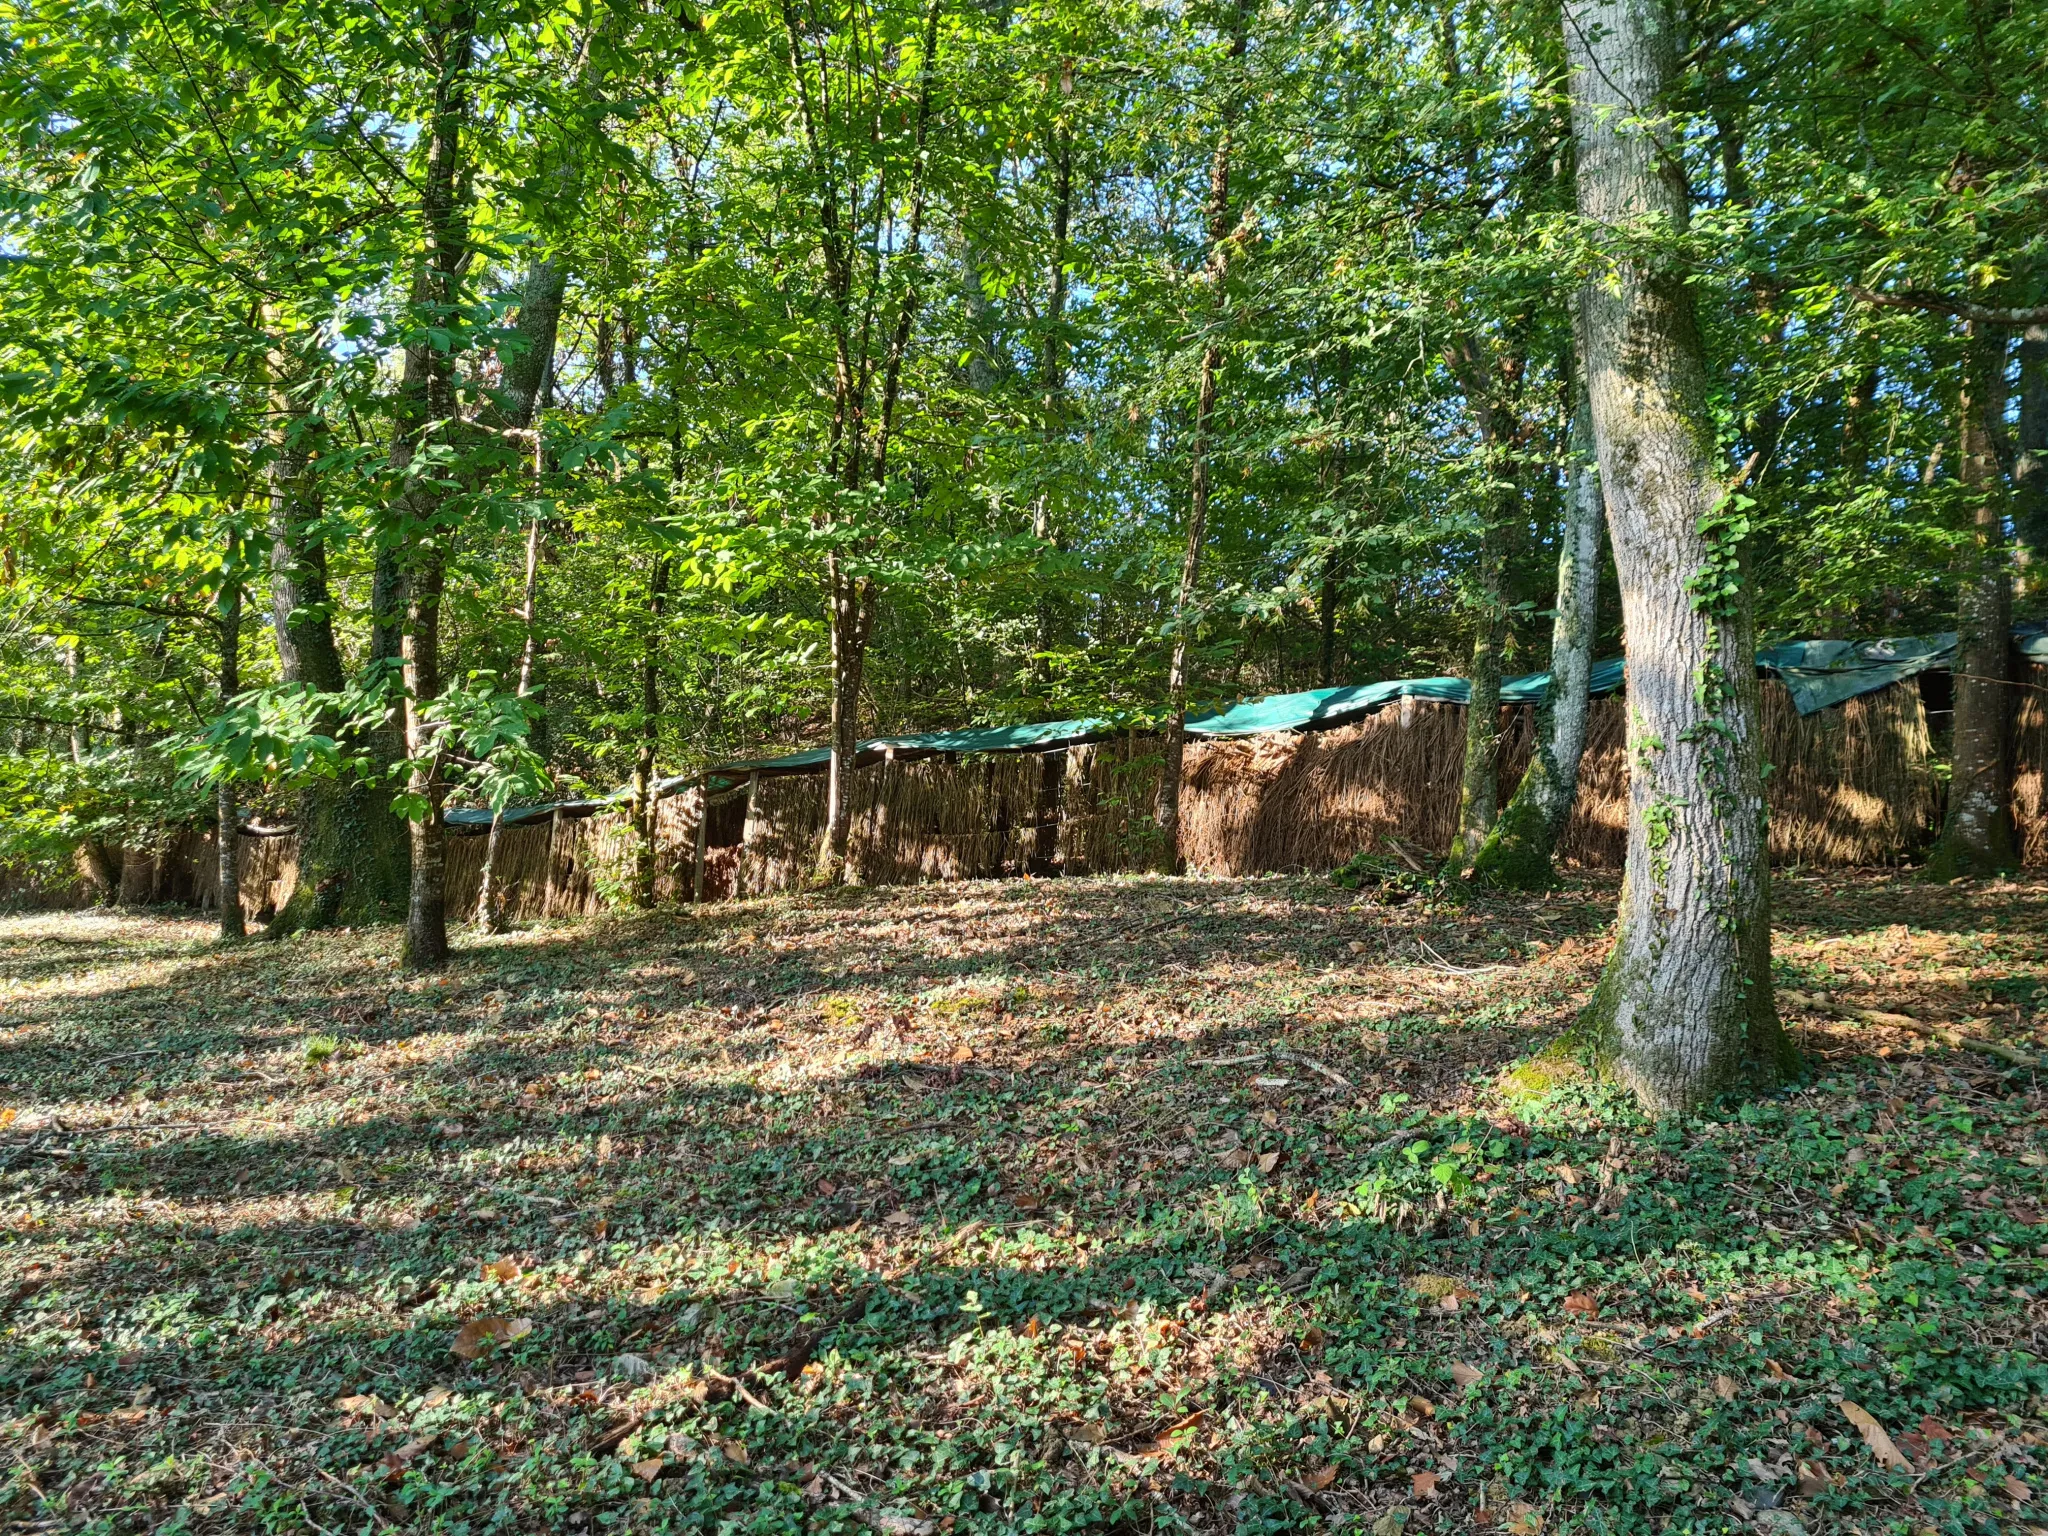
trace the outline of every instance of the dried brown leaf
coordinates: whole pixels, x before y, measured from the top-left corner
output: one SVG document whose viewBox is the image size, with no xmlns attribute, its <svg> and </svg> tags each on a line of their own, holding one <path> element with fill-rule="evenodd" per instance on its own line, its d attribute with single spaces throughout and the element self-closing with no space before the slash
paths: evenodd
<svg viewBox="0 0 2048 1536">
<path fill-rule="evenodd" d="M 1843 1415 L 1859 1432 L 1868 1448 L 1881 1465 L 1892 1469 L 1912 1471 L 1912 1463 L 1897 1447 L 1886 1430 L 1878 1420 L 1859 1405 L 1844 1398 L 1839 1405 Z"/>
<path fill-rule="evenodd" d="M 512 1342 L 533 1332 L 532 1319 L 486 1316 L 471 1320 L 463 1325 L 450 1345 L 451 1351 L 463 1359 L 474 1360 L 496 1345 Z"/>
</svg>

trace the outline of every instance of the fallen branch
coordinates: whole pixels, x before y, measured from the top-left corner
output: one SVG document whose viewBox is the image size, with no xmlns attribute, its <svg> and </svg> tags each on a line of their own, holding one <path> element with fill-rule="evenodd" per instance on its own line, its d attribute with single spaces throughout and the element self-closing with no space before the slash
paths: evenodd
<svg viewBox="0 0 2048 1536">
<path fill-rule="evenodd" d="M 1796 1007 L 1900 1030 L 1954 1047 L 1970 1050 L 2027 1069 L 2040 1069 L 2044 1064 L 2040 1059 L 1997 1041 L 1966 1035 L 1950 1026 L 1930 1023 L 1907 1015 L 1866 1008 L 1838 1002 L 1821 994 L 1780 989 L 1777 995 Z"/>
</svg>

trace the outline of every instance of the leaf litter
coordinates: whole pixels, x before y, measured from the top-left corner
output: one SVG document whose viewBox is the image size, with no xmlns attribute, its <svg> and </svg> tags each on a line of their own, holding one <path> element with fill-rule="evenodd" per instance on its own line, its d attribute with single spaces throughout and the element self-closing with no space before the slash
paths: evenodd
<svg viewBox="0 0 2048 1536">
<path fill-rule="evenodd" d="M 1387 1530 L 1720 1530 L 1745 1507 L 1844 1527 L 2013 1521 L 2039 1507 L 2043 1208 L 2040 1086 L 2012 1061 L 1880 1021 L 1933 1020 L 2026 1057 L 2041 1047 L 2032 999 L 2048 991 L 2048 891 L 2037 883 L 1934 889 L 1879 876 L 1779 877 L 1779 983 L 1842 1005 L 1789 1013 L 1815 1075 L 1785 1095 L 1658 1127 L 1548 1046 L 1584 999 L 1603 958 L 1612 882 L 1582 880 L 1547 898 L 1367 906 L 1322 880 L 1026 882 L 798 898 L 545 927 L 470 944 L 444 979 L 406 978 L 375 931 L 216 951 L 194 921 L 56 913 L 0 919 L 5 1349 L 10 1519 L 105 1529 L 409 1528 L 429 1510 L 472 1525 L 996 1530 L 1127 1525 L 1168 1504 L 1191 1526 Z M 307 1071 L 309 1036 L 336 1043 Z"/>
</svg>

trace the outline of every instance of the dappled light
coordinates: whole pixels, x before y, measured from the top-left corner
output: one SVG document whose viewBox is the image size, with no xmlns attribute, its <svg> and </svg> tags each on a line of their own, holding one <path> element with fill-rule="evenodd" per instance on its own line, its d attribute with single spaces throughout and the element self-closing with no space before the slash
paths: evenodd
<svg viewBox="0 0 2048 1536">
<path fill-rule="evenodd" d="M 2032 1074 L 1853 1018 L 1789 1015 L 1814 1075 L 1773 1099 L 1655 1126 L 1554 1044 L 1604 959 L 1611 884 L 1576 883 L 1544 897 L 1378 900 L 1317 880 L 1180 881 L 1156 878 L 867 890 L 545 926 L 465 943 L 448 972 L 424 980 L 387 965 L 388 933 L 329 933 L 221 951 L 185 918 L 44 913 L 0 922 L 7 1388 L 10 1517 L 73 1527 L 376 1530 L 508 1521 L 527 1528 L 1068 1527 L 1538 1529 L 1702 1523 L 1777 1508 L 1828 1530 L 2013 1516 L 2040 1450 L 2040 1097 Z M 1780 985 L 1842 991 L 1877 1009 L 1950 1019 L 2030 1050 L 2048 891 L 2030 882 L 1966 893 L 1848 876 L 1778 882 Z"/>
</svg>

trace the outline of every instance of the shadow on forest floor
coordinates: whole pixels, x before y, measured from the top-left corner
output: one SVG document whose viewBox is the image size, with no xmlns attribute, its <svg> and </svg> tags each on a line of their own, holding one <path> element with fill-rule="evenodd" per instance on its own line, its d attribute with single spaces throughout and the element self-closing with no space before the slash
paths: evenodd
<svg viewBox="0 0 2048 1536">
<path fill-rule="evenodd" d="M 383 929 L 214 949 L 202 923 L 159 915 L 61 913 L 0 920 L 0 1390 L 13 1405 L 4 1515 L 52 1529 L 851 1529 L 1315 1528 L 1407 1510 L 1408 1530 L 1720 1530 L 1778 1508 L 1814 1531 L 2007 1523 L 2041 1503 L 2043 1156 L 2037 1083 L 1866 1025 L 1797 1019 L 1814 1075 L 1779 1097 L 1660 1127 L 1573 1067 L 1538 1058 L 1598 975 L 1614 886 L 1590 879 L 1549 896 L 1379 907 L 1316 879 L 990 882 L 760 902 L 544 927 L 469 944 L 443 977 L 404 977 Z M 1861 872 L 1777 881 L 1780 975 L 1791 984 L 2025 1039 L 2048 971 L 2048 885 L 1942 888 Z M 1887 1468 L 1840 1406 L 1845 1398 L 1889 1430 Z"/>
</svg>

